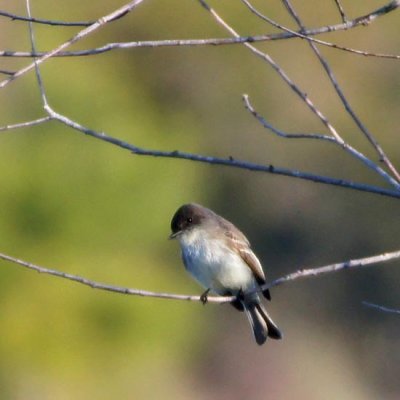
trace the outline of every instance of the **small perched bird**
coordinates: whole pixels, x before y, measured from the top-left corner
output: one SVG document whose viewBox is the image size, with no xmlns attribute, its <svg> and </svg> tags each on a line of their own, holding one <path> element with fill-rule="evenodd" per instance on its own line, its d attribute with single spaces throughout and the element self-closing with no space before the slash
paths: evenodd
<svg viewBox="0 0 400 400">
<path fill-rule="evenodd" d="M 251 249 L 249 242 L 243 233 L 231 223 L 209 209 L 197 204 L 192 203 L 181 206 L 176 212 L 171 221 L 171 239 L 177 239 L 180 244 L 184 265 L 191 274 L 206 290 L 201 296 L 204 304 L 207 300 L 207 294 L 211 291 L 222 296 L 237 296 L 232 305 L 237 309 L 245 312 L 251 325 L 256 342 L 260 345 L 264 344 L 268 337 L 275 339 L 282 339 L 282 334 L 270 317 L 261 303 L 259 292 L 261 285 L 265 283 L 265 276 L 261 264 Z M 271 299 L 268 288 L 262 292 L 265 298 Z"/>
</svg>

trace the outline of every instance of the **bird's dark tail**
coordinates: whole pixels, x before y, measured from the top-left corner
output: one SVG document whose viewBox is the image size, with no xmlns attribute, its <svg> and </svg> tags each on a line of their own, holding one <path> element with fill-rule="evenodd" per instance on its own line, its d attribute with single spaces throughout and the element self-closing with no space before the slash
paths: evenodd
<svg viewBox="0 0 400 400">
<path fill-rule="evenodd" d="M 251 325 L 255 339 L 258 345 L 264 344 L 268 337 L 275 339 L 282 339 L 282 334 L 278 328 L 270 317 L 265 309 L 262 305 L 263 304 L 256 302 L 248 304 L 244 304 L 245 311 Z"/>
</svg>

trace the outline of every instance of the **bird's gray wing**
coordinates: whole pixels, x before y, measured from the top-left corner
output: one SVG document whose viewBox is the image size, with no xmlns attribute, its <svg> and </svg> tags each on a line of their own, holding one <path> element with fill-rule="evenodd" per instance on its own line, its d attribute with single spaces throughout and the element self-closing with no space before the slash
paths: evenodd
<svg viewBox="0 0 400 400">
<path fill-rule="evenodd" d="M 241 257 L 249 267 L 252 271 L 258 283 L 261 284 L 265 283 L 265 275 L 262 267 L 260 262 L 250 247 L 250 243 L 243 233 L 231 223 L 221 217 L 221 225 L 224 229 L 224 231 L 226 238 L 229 243 L 230 247 L 234 249 Z"/>
</svg>

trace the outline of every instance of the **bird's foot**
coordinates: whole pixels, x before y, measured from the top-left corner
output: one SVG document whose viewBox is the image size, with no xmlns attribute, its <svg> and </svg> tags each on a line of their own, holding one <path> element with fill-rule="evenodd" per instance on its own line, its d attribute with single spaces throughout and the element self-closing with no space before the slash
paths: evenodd
<svg viewBox="0 0 400 400">
<path fill-rule="evenodd" d="M 201 294 L 200 299 L 200 300 L 203 304 L 204 306 L 208 301 L 208 293 L 210 292 L 210 288 L 205 291 L 205 292 Z"/>
<path fill-rule="evenodd" d="M 242 302 L 243 301 L 245 296 L 244 297 L 244 293 L 241 287 L 240 289 L 236 295 L 236 300 L 240 302 Z"/>
</svg>

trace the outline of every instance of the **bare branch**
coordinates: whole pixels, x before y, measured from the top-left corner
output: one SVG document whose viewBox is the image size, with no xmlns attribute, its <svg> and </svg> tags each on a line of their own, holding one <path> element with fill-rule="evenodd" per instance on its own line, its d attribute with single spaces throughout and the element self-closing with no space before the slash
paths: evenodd
<svg viewBox="0 0 400 400">
<path fill-rule="evenodd" d="M 368 167 L 378 174 L 400 191 L 400 184 L 385 171 L 359 151 L 354 148 L 346 142 L 339 142 L 336 137 L 318 134 L 289 134 L 277 129 L 265 120 L 265 118 L 258 114 L 251 104 L 248 95 L 244 94 L 243 99 L 246 107 L 252 114 L 263 126 L 279 136 L 289 139 L 315 139 L 324 140 L 335 144 L 363 163 Z"/>
<path fill-rule="evenodd" d="M 291 35 L 290 38 L 296 37 L 299 38 L 317 43 L 321 45 L 348 52 L 353 53 L 357 55 L 377 57 L 383 58 L 400 59 L 400 55 L 377 53 L 373 52 L 369 52 L 357 49 L 350 48 L 333 43 L 311 37 L 315 31 L 314 29 L 311 30 L 304 27 L 299 31 L 295 31 L 284 26 L 280 24 L 263 14 L 259 11 L 247 0 L 241 0 L 251 12 L 261 19 L 267 22 L 273 26 L 277 28 L 282 30 Z M 274 34 L 277 36 L 281 36 L 283 34 Z M 255 42 L 259 40 L 254 40 L 251 42 Z"/>
<path fill-rule="evenodd" d="M 284 39 L 300 38 L 305 39 L 310 38 L 309 30 L 302 33 L 293 31 L 296 33 L 289 37 L 284 34 L 256 35 L 254 36 L 242 36 L 231 38 L 184 39 L 173 39 L 149 41 L 141 41 L 123 42 L 109 43 L 103 46 L 84 50 L 68 51 L 61 51 L 54 55 L 54 57 L 76 57 L 98 55 L 111 51 L 118 50 L 140 48 L 173 47 L 188 47 L 212 45 L 213 46 L 242 44 L 277 40 Z M 372 57 L 394 59 L 400 59 L 400 55 L 371 52 L 347 47 L 314 38 L 312 40 L 319 44 L 359 55 L 368 57 Z M 36 52 L 36 53 L 20 51 L 0 51 L 0 57 L 19 57 L 23 58 L 42 57 L 49 53 L 47 52 Z"/>
<path fill-rule="evenodd" d="M 358 127 L 375 149 L 380 157 L 381 161 L 383 161 L 392 173 L 399 183 L 400 181 L 400 174 L 388 157 L 373 135 L 362 122 L 350 105 L 343 92 L 326 59 L 322 55 L 312 40 L 307 39 L 310 46 L 319 60 L 327 74 L 337 94 L 348 113 Z M 289 0 L 283 0 L 284 3 L 290 14 L 297 23 L 301 31 L 305 28 L 300 18 L 294 9 Z"/>
<path fill-rule="evenodd" d="M 250 102 L 249 97 L 246 93 L 242 97 L 246 108 L 264 127 L 270 130 L 274 133 L 280 137 L 291 139 L 312 139 L 325 140 L 331 142 L 338 143 L 334 137 L 326 135 L 318 134 L 302 133 L 298 133 L 292 134 L 284 132 L 276 128 L 272 125 L 263 117 L 256 111 Z"/>
<path fill-rule="evenodd" d="M 0 259 L 14 263 L 37 272 L 50 275 L 69 280 L 88 286 L 94 289 L 98 289 L 123 294 L 148 297 L 153 297 L 177 300 L 200 301 L 200 296 L 182 295 L 167 293 L 161 293 L 143 290 L 110 285 L 98 282 L 76 275 L 44 267 L 25 261 L 0 253 Z M 208 297 L 209 302 L 222 303 L 228 301 L 223 297 Z"/>
<path fill-rule="evenodd" d="M 103 132 L 98 132 L 83 126 L 63 115 L 56 112 L 48 105 L 45 110 L 49 113 L 51 119 L 56 120 L 78 131 L 95 138 L 112 144 L 130 151 L 135 155 L 171 158 L 187 160 L 215 165 L 222 165 L 236 168 L 275 174 L 297 178 L 319 183 L 327 184 L 360 191 L 373 193 L 396 198 L 400 198 L 400 190 L 396 191 L 365 184 L 313 174 L 306 172 L 268 165 L 263 165 L 235 159 L 231 156 L 226 159 L 183 152 L 178 150 L 170 151 L 153 150 L 141 148 L 129 143 L 113 137 L 109 136 Z"/>
<path fill-rule="evenodd" d="M 379 17 L 380 17 L 400 7 L 400 0 L 394 0 L 384 6 L 379 8 L 373 12 L 361 17 L 356 18 L 352 21 L 356 24 L 360 24 L 367 25 L 372 22 Z"/>
<path fill-rule="evenodd" d="M 318 276 L 349 269 L 353 269 L 368 266 L 393 260 L 400 258 L 400 250 L 396 251 L 390 252 L 364 258 L 352 260 L 311 269 L 302 269 L 278 279 L 275 280 L 269 284 L 262 285 L 262 290 L 300 279 Z"/>
<path fill-rule="evenodd" d="M 0 10 L 0 16 L 8 17 L 9 18 L 16 21 L 21 21 L 30 22 L 48 25 L 55 26 L 69 26 L 73 27 L 80 26 L 88 26 L 92 25 L 95 21 L 81 22 L 68 22 L 51 20 L 20 16 Z"/>
<path fill-rule="evenodd" d="M 336 140 L 336 142 L 347 150 L 355 155 L 368 166 L 378 173 L 388 182 L 397 189 L 399 189 L 400 185 L 398 181 L 394 179 L 383 170 L 378 167 L 363 155 L 348 145 L 327 118 L 314 104 L 304 91 L 299 88 L 283 70 L 268 54 L 261 51 L 249 43 L 242 43 L 246 47 L 256 55 L 261 58 L 269 64 L 289 86 L 304 102 L 309 108 L 320 120 Z M 198 0 L 201 4 L 213 17 L 217 22 L 235 37 L 239 37 L 239 34 L 212 8 L 207 4 L 205 0 Z M 242 0 L 247 4 L 248 0 Z"/>
<path fill-rule="evenodd" d="M 334 0 L 335 3 L 341 16 L 343 22 L 345 23 L 347 22 L 347 18 L 345 14 L 344 9 L 341 4 L 339 0 Z"/>
<path fill-rule="evenodd" d="M 343 30 L 348 30 L 365 24 L 364 21 L 372 21 L 378 16 L 382 16 L 396 9 L 399 5 L 392 2 L 387 5 L 370 13 L 341 24 L 331 25 L 299 31 L 293 31 L 275 22 L 276 26 L 286 31 L 282 33 L 250 36 L 241 36 L 230 38 L 185 39 L 175 39 L 148 41 L 140 41 L 109 43 L 101 47 L 84 50 L 72 51 L 58 51 L 52 56 L 57 57 L 65 57 L 95 55 L 118 49 L 150 47 L 200 46 L 209 45 L 227 45 L 249 43 L 278 40 L 283 40 L 295 38 L 310 39 L 311 36 Z M 369 52 L 351 48 L 320 40 L 312 39 L 317 43 L 337 49 L 353 53 L 358 55 L 394 59 L 400 59 L 400 55 Z M 0 51 L 0 57 L 45 57 L 50 52 L 37 52 L 37 53 L 17 51 Z"/>
<path fill-rule="evenodd" d="M 328 130 L 338 141 L 343 142 L 341 137 L 333 126 L 325 116 L 314 104 L 305 92 L 300 89 L 284 71 L 268 54 L 261 51 L 249 43 L 243 43 L 243 45 L 256 55 L 268 63 L 278 74 L 289 87 L 293 90 L 295 94 L 299 96 L 314 114 L 319 118 L 322 123 Z M 205 9 L 209 12 L 219 25 L 220 25 L 235 37 L 239 37 L 239 35 L 220 15 L 203 0 L 198 0 Z"/>
<path fill-rule="evenodd" d="M 44 88 L 40 71 L 36 58 L 34 58 L 35 70 L 36 77 L 38 84 L 43 104 L 43 105 L 45 109 L 48 104 L 48 103 L 46 95 Z M 34 53 L 36 53 L 35 40 L 33 30 L 33 24 L 30 20 L 28 23 L 29 29 L 31 46 L 33 54 Z M 26 4 L 28 16 L 31 18 L 30 1 L 31 0 L 26 0 Z"/>
<path fill-rule="evenodd" d="M 389 313 L 400 314 L 400 310 L 391 308 L 389 308 L 372 303 L 365 301 L 363 301 L 362 304 L 368 307 L 376 309 L 383 312 Z"/>
<path fill-rule="evenodd" d="M 70 39 L 51 51 L 47 53 L 42 57 L 38 59 L 34 62 L 14 73 L 14 75 L 0 82 L 0 88 L 2 88 L 9 84 L 12 81 L 28 72 L 34 68 L 38 65 L 62 51 L 68 47 L 102 27 L 108 23 L 120 18 L 124 16 L 135 8 L 145 0 L 134 0 L 105 16 L 98 19 L 95 23 L 84 29 Z"/>
<path fill-rule="evenodd" d="M 0 127 L 0 132 L 9 130 L 27 127 L 29 127 L 47 122 L 51 120 L 51 116 L 47 116 L 45 117 L 30 121 L 19 123 L 7 125 Z"/>
<path fill-rule="evenodd" d="M 76 275 L 44 267 L 0 253 L 0 259 L 13 263 L 40 273 L 46 274 L 73 281 L 92 288 L 129 295 L 158 298 L 175 300 L 196 301 L 202 301 L 200 296 L 172 294 L 173 293 L 163 293 L 111 285 L 98 282 Z M 395 259 L 400 258 L 400 251 L 391 252 L 371 257 L 355 260 L 351 260 L 341 263 L 334 264 L 312 269 L 306 269 L 300 270 L 275 280 L 268 284 L 263 285 L 259 290 L 263 290 L 277 286 L 300 279 L 336 272 L 347 269 L 352 268 L 352 269 L 389 261 Z M 234 300 L 235 296 L 209 296 L 207 299 L 209 303 L 226 303 Z"/>
</svg>

